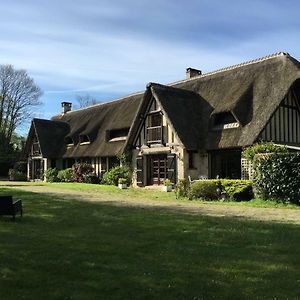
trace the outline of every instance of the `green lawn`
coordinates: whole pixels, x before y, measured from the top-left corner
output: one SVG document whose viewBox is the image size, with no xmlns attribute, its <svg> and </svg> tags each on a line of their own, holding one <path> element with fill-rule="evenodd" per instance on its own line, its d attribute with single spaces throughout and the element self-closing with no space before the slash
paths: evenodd
<svg viewBox="0 0 300 300">
<path fill-rule="evenodd" d="M 300 226 L 296 225 L 248 221 L 237 219 L 196 216 L 169 212 L 157 209 L 142 209 L 122 207 L 62 199 L 0 187 L 0 194 L 10 193 L 23 199 L 25 215 L 14 222 L 8 217 L 0 217 L 0 299 L 6 300 L 15 299 L 170 299 L 299 299 L 300 291 Z"/>
</svg>

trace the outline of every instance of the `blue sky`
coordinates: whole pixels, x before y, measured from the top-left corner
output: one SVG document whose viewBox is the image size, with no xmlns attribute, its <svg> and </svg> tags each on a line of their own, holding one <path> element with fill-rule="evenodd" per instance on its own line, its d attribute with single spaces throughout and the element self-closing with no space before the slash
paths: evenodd
<svg viewBox="0 0 300 300">
<path fill-rule="evenodd" d="M 163 0 L 109 0 L 0 0 L 1 17 L 0 22 L 0 64 L 13 64 L 17 68 L 25 68 L 44 92 L 42 99 L 43 104 L 36 112 L 36 117 L 49 118 L 60 111 L 60 102 L 69 100 L 75 104 L 76 95 L 90 94 L 99 101 L 107 101 L 134 92 L 143 90 L 149 81 L 164 83 L 184 79 L 186 67 L 194 67 L 206 72 L 279 51 L 286 51 L 296 58 L 300 59 L 299 9 L 300 5 L 299 1 L 253 0 L 249 1 L 193 0 L 185 1 Z M 25 126 L 18 131 L 27 132 Z"/>
</svg>

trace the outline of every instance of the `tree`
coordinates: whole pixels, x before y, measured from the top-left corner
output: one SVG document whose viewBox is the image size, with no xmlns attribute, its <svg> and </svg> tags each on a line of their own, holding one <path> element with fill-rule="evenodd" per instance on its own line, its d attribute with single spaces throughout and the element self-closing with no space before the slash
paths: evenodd
<svg viewBox="0 0 300 300">
<path fill-rule="evenodd" d="M 32 118 L 34 109 L 34 108 L 42 103 L 38 100 L 42 94 L 41 89 L 35 84 L 33 79 L 29 76 L 25 70 L 17 70 L 11 65 L 0 65 L 0 133 L 1 143 L 4 143 L 8 145 L 11 143 L 13 134 L 15 130 L 19 125 L 23 124 Z"/>
<path fill-rule="evenodd" d="M 91 96 L 88 94 L 84 95 L 77 95 L 76 98 L 77 102 L 79 106 L 79 108 L 82 108 L 87 107 L 93 105 L 97 103 L 96 99 Z"/>
</svg>

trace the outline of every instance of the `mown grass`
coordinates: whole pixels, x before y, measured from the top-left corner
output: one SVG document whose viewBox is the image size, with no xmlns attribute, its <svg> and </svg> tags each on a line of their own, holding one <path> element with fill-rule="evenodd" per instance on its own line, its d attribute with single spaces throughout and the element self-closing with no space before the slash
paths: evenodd
<svg viewBox="0 0 300 300">
<path fill-rule="evenodd" d="M 161 202 L 163 201 L 181 203 L 191 204 L 195 205 L 204 203 L 209 204 L 239 206 L 259 207 L 270 208 L 300 209 L 300 206 L 295 204 L 272 201 L 267 201 L 260 199 L 254 199 L 250 201 L 243 201 L 239 202 L 229 201 L 212 201 L 194 200 L 192 201 L 186 198 L 176 199 L 176 196 L 174 192 L 168 193 L 153 189 L 150 190 L 138 188 L 130 188 L 123 190 L 118 189 L 116 186 L 95 184 L 75 183 L 58 183 L 36 182 L 14 182 L 0 181 L 0 187 L 3 186 L 14 185 L 15 187 L 22 186 L 42 186 L 66 190 L 83 191 L 87 193 L 92 193 L 94 194 L 101 193 L 101 196 L 107 199 L 124 199 L 129 200 L 136 199 L 146 201 L 157 201 Z"/>
<path fill-rule="evenodd" d="M 7 188 L 0 187 L 0 194 L 11 194 L 23 200 L 24 208 L 24 217 L 13 222 L 10 217 L 0 217 L 0 299 L 173 299 L 299 299 L 300 291 L 300 256 L 298 250 L 300 246 L 300 229 L 299 225 L 271 223 L 252 221 L 242 221 L 238 219 L 195 216 L 154 209 L 145 209 L 118 207 L 102 204 L 68 200 Z"/>
</svg>

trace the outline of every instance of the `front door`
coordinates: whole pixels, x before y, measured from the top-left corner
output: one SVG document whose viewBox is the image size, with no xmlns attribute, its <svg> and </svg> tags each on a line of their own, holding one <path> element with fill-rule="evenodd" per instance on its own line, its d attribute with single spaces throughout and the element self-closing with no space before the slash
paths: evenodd
<svg viewBox="0 0 300 300">
<path fill-rule="evenodd" d="M 42 179 L 43 177 L 43 161 L 39 159 L 35 159 L 31 162 L 33 162 L 33 179 Z"/>
<path fill-rule="evenodd" d="M 164 178 L 165 180 L 168 176 L 168 166 L 167 155 L 152 155 L 148 157 L 148 184 L 151 185 L 156 184 L 158 185 L 163 184 Z"/>
</svg>

